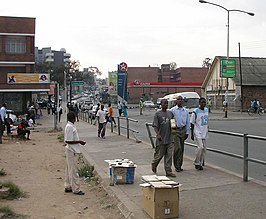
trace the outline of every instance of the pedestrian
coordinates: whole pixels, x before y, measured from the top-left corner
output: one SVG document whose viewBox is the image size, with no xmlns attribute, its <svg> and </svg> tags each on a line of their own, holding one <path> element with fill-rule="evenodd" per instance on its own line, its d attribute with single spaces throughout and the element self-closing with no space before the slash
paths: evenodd
<svg viewBox="0 0 266 219">
<path fill-rule="evenodd" d="M 61 119 L 61 115 L 63 114 L 63 110 L 61 105 L 60 103 L 57 109 L 58 116 L 58 120 L 60 123 Z"/>
<path fill-rule="evenodd" d="M 114 117 L 114 113 L 111 103 L 109 103 L 108 106 L 108 111 L 109 121 L 112 123 L 110 124 L 114 123 L 114 127 L 116 127 L 116 123 Z"/>
<path fill-rule="evenodd" d="M 144 105 L 142 97 L 139 102 L 140 114 L 141 115 L 143 115 L 143 111 Z"/>
<path fill-rule="evenodd" d="M 206 140 L 208 137 L 208 110 L 206 107 L 206 99 L 202 97 L 199 100 L 199 107 L 193 110 L 190 121 L 191 125 L 191 139 L 196 141 L 197 145 L 196 153 L 196 157 L 194 161 L 195 168 L 198 170 L 203 170 L 203 164 L 205 159 L 206 153 Z"/>
<path fill-rule="evenodd" d="M 78 132 L 76 127 L 74 124 L 76 120 L 76 117 L 74 112 L 69 112 L 67 115 L 67 123 L 65 127 L 65 135 L 64 137 L 66 145 L 65 149 L 66 161 L 67 165 L 65 173 L 65 192 L 68 193 L 72 192 L 77 195 L 82 195 L 86 194 L 84 192 L 80 190 L 80 185 L 78 171 L 78 156 L 81 152 L 81 145 L 85 145 L 86 143 L 85 141 L 81 141 L 79 138 Z"/>
<path fill-rule="evenodd" d="M 118 103 L 117 109 L 118 107 L 118 111 L 120 118 L 122 115 L 122 105 L 120 101 Z"/>
<path fill-rule="evenodd" d="M 94 125 L 96 125 L 97 119 L 97 117 L 96 117 L 98 110 L 99 112 L 100 107 L 100 103 L 98 103 L 96 108 L 95 115 L 95 120 L 93 124 Z"/>
<path fill-rule="evenodd" d="M 107 114 L 105 110 L 104 109 L 104 105 L 101 105 L 100 108 L 97 113 L 96 116 L 98 123 L 98 137 L 103 137 L 101 138 L 105 139 L 105 135 L 106 123 L 106 118 Z"/>
<path fill-rule="evenodd" d="M 76 117 L 77 122 L 79 122 L 79 108 L 78 103 L 75 103 L 74 108 L 74 110 Z"/>
<path fill-rule="evenodd" d="M 207 106 L 208 106 L 209 113 L 211 113 L 212 101 L 210 97 L 208 100 Z"/>
<path fill-rule="evenodd" d="M 174 162 L 175 170 L 178 172 L 183 171 L 182 164 L 183 166 L 183 161 L 184 147 L 185 141 L 188 137 L 190 130 L 190 126 L 189 113 L 187 109 L 183 107 L 183 104 L 184 100 L 182 96 L 178 96 L 176 100 L 176 106 L 172 107 L 170 110 L 173 114 L 176 121 L 176 126 L 175 133 L 173 133 L 174 141 L 173 164 Z"/>
<path fill-rule="evenodd" d="M 128 108 L 125 102 L 123 102 L 122 107 L 122 113 L 124 117 L 127 117 L 128 116 L 127 109 Z"/>
<path fill-rule="evenodd" d="M 168 103 L 167 99 L 162 99 L 161 102 L 161 106 L 162 106 L 161 110 L 157 111 L 154 116 L 153 123 L 154 130 L 156 134 L 156 146 L 154 154 L 154 158 L 152 162 L 152 170 L 156 175 L 157 169 L 157 167 L 162 158 L 164 157 L 164 167 L 166 174 L 166 176 L 172 177 L 176 177 L 176 176 L 172 171 L 172 162 L 173 146 L 174 148 L 173 141 L 173 137 L 171 133 L 170 120 L 174 117 L 171 111 L 167 110 L 168 104 Z"/>
<path fill-rule="evenodd" d="M 25 139 L 30 140 L 29 135 L 30 137 L 30 130 L 28 129 L 29 125 L 27 121 L 23 119 L 18 125 L 17 131 L 17 135 L 23 137 Z M 26 136 L 27 133 L 27 138 Z"/>
<path fill-rule="evenodd" d="M 6 110 L 7 104 L 5 103 L 3 103 L 2 107 L 0 109 L 0 114 L 2 126 L 2 137 L 6 126 L 7 131 L 7 135 L 11 134 L 10 125 L 10 120 L 11 119 L 7 118 L 6 114 L 7 116 L 7 108 Z"/>
</svg>

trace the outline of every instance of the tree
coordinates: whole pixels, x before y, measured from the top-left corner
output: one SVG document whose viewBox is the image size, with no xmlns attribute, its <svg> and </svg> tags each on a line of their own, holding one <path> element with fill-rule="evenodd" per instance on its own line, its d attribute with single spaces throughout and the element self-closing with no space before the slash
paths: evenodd
<svg viewBox="0 0 266 219">
<path fill-rule="evenodd" d="M 203 62 L 202 67 L 205 67 L 209 69 L 211 67 L 212 63 L 212 59 L 210 58 L 205 58 L 205 60 Z"/>
</svg>

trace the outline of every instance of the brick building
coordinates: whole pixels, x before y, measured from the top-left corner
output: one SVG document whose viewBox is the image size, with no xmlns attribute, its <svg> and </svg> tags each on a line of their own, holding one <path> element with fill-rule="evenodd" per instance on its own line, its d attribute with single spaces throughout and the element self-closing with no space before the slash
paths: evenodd
<svg viewBox="0 0 266 219">
<path fill-rule="evenodd" d="M 201 96 L 201 90 L 202 84 L 207 74 L 208 70 L 207 68 L 198 68 L 182 67 L 175 69 L 171 69 L 169 64 L 162 64 L 161 68 L 157 67 L 128 67 L 128 103 L 137 103 L 142 96 L 145 99 L 151 99 L 154 101 L 159 98 L 171 93 L 190 91 L 196 92 Z"/>
<path fill-rule="evenodd" d="M 0 16 L 0 88 L 0 105 L 6 102 L 9 109 L 13 109 L 17 113 L 26 113 L 26 103 L 31 101 L 40 92 L 48 92 L 50 88 L 49 74 L 45 74 L 46 80 L 39 80 L 39 74 L 34 74 L 35 54 L 34 56 L 35 32 L 35 18 Z M 18 80 L 14 80 L 16 76 Z"/>
</svg>

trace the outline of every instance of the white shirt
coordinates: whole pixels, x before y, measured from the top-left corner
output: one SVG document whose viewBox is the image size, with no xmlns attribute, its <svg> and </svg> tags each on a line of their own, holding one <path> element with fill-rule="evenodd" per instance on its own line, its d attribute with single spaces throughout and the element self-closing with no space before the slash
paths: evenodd
<svg viewBox="0 0 266 219">
<path fill-rule="evenodd" d="M 99 117 L 99 123 L 105 123 L 106 121 L 105 116 L 106 118 L 106 112 L 105 111 L 100 109 L 100 111 L 99 109 L 96 115 L 96 117 Z"/>
<path fill-rule="evenodd" d="M 199 139 L 204 139 L 208 138 L 208 109 L 206 108 L 204 108 L 204 110 L 199 109 L 201 108 L 198 108 L 194 109 L 190 119 L 190 121 L 193 125 L 194 123 L 194 136 Z"/>
<path fill-rule="evenodd" d="M 77 130 L 77 129 L 74 124 L 68 121 L 66 126 L 65 127 L 65 135 L 64 140 L 67 141 L 79 141 L 79 136 Z M 81 148 L 80 144 L 68 144 L 67 143 L 66 148 L 75 153 L 81 153 Z"/>
<path fill-rule="evenodd" d="M 6 109 L 3 105 L 0 110 L 0 114 L 1 118 L 0 119 L 2 119 L 2 121 L 4 121 L 6 117 Z"/>
</svg>

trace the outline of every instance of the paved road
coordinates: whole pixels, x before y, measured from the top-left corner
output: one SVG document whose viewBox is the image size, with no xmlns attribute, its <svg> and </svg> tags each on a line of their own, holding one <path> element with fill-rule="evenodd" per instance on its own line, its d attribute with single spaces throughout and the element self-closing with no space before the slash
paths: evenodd
<svg viewBox="0 0 266 219">
<path fill-rule="evenodd" d="M 242 113 L 230 112 L 228 114 L 228 119 L 223 119 L 223 112 L 216 111 L 210 114 L 210 129 L 222 130 L 231 132 L 244 133 L 260 136 L 266 136 L 265 129 L 266 115 L 257 117 L 251 117 L 246 113 L 240 114 Z M 243 139 L 240 138 L 210 133 L 208 141 L 208 147 L 209 147 L 241 155 L 243 154 Z M 238 159 L 234 158 L 211 152 L 208 152 L 207 158 L 207 162 L 238 174 L 242 176 L 243 168 L 243 161 Z M 134 129 L 139 131 L 138 138 L 144 142 L 150 143 L 147 133 L 145 123 L 148 122 L 152 122 L 155 111 L 152 109 L 144 111 L 144 115 L 140 116 L 139 113 L 139 109 L 129 109 L 129 117 L 138 120 L 138 123 L 131 123 L 130 126 Z M 250 157 L 266 161 L 266 146 L 265 141 L 249 140 L 249 155 Z M 266 167 L 263 165 L 253 163 L 249 163 L 249 176 L 262 181 L 266 181 Z M 195 157 L 195 149 L 191 147 L 186 147 L 185 151 L 185 155 L 192 159 Z M 195 143 L 189 139 L 188 142 Z"/>
</svg>

